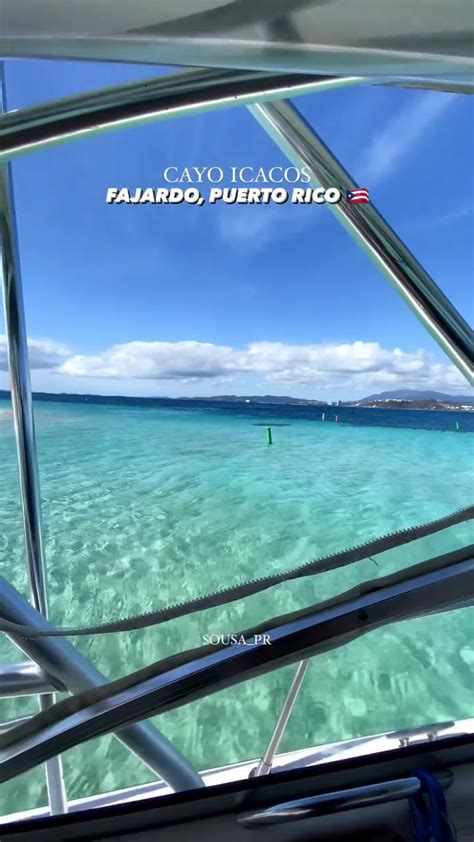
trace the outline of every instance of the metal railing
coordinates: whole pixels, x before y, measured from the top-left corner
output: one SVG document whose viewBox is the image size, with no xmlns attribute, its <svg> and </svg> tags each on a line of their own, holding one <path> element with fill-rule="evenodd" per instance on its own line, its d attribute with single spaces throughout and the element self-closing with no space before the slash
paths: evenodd
<svg viewBox="0 0 474 842">
<path fill-rule="evenodd" d="M 59 144 L 75 141 L 113 131 L 229 107 L 237 107 L 253 103 L 359 85 L 368 82 L 364 77 L 316 77 L 309 74 L 292 74 L 202 69 L 164 76 L 126 85 L 121 85 L 71 97 L 6 114 L 0 120 L 0 160 L 11 160 L 25 154 Z"/>
<path fill-rule="evenodd" d="M 30 661 L 11 664 L 0 664 L 0 698 L 47 694 L 51 694 L 58 690 L 63 691 L 67 689 L 56 681 L 47 676 L 36 664 Z"/>
<path fill-rule="evenodd" d="M 0 115 L 0 226 L 1 268 L 12 397 L 26 553 L 32 606 L 7 596 L 16 619 L 28 617 L 30 622 L 48 623 L 47 591 L 42 540 L 40 496 L 26 330 L 9 159 L 45 146 L 108 130 L 233 105 L 246 105 L 290 159 L 309 166 L 318 185 L 352 184 L 350 177 L 290 103 L 271 103 L 274 99 L 370 81 L 359 77 L 343 79 L 285 76 L 281 74 L 222 71 L 201 71 L 158 79 L 154 89 L 148 79 L 148 94 L 143 87 L 129 85 L 83 97 L 80 112 L 73 113 L 71 102 L 63 104 L 63 113 L 50 106 Z M 472 334 L 468 325 L 376 210 L 371 207 L 355 213 L 341 207 L 336 210 L 343 224 L 366 250 L 468 380 L 472 381 Z M 42 711 L 54 704 L 54 689 L 78 690 L 103 684 L 106 680 L 62 638 L 20 644 L 43 669 L 32 663 L 0 666 L 0 695 L 34 694 L 39 696 Z M 147 725 L 131 725 L 126 729 L 133 738 L 126 743 L 153 768 L 178 787 L 203 785 L 199 776 L 159 733 Z M 67 808 L 60 759 L 54 756 L 50 735 L 45 733 L 48 789 L 51 812 L 64 812 Z M 287 723 L 294 698 L 291 689 L 263 762 L 270 763 Z M 31 767 L 33 756 L 39 757 L 37 743 L 25 762 L 26 753 L 19 749 L 21 757 L 11 760 L 15 769 Z M 108 730 L 121 727 L 112 703 Z M 193 669 L 181 679 L 190 685 Z M 127 699 L 128 716 L 132 716 L 129 705 L 137 700 Z M 223 658 L 216 654 L 216 669 Z M 153 687 L 155 703 L 159 688 Z"/>
<path fill-rule="evenodd" d="M 304 680 L 310 661 L 304 660 L 299 663 L 295 674 L 284 701 L 267 748 L 263 756 L 255 768 L 252 773 L 252 777 L 256 777 L 270 773 L 271 771 L 274 759 L 279 747 Z"/>
<path fill-rule="evenodd" d="M 49 675 L 54 675 L 71 693 L 77 693 L 107 684 L 108 679 L 83 657 L 69 641 L 61 637 L 51 638 L 23 638 L 10 635 L 11 639 L 35 662 Z M 119 740 L 174 789 L 179 790 L 201 787 L 203 783 L 200 777 L 175 747 L 148 722 L 121 728 L 116 735 Z M 38 628 L 51 628 L 50 622 L 31 605 L 5 580 L 0 580 L 0 615 L 21 623 L 31 624 Z"/>
<path fill-rule="evenodd" d="M 17 449 L 26 557 L 31 601 L 34 607 L 47 618 L 48 610 L 42 538 L 40 496 L 32 401 L 28 359 L 27 340 L 19 267 L 19 258 L 10 163 L 0 164 L 0 215 L 1 265 L 6 331 L 8 339 L 8 353 L 13 411 Z M 68 811 L 62 769 L 62 761 L 59 756 L 48 760 L 46 767 L 46 775 L 49 801 L 52 813 L 63 813 Z M 54 693 L 44 693 L 38 697 L 42 712 L 55 704 Z M 6 110 L 5 79 L 2 72 L 0 103 L 0 109 L 2 113 Z"/>
<path fill-rule="evenodd" d="M 24 610 L 30 609 L 36 618 L 39 613 L 46 624 L 48 613 L 45 568 L 42 539 L 41 504 L 26 332 L 10 163 L 0 163 L 0 228 L 1 270 L 13 413 L 20 481 L 20 488 L 24 535 L 32 606 L 24 603 Z M 146 723 L 124 729 L 119 738 L 150 767 L 176 790 L 203 786 L 202 779 L 174 746 L 150 724 Z M 58 657 L 51 671 L 65 688 L 74 691 L 104 683 L 108 680 L 103 676 L 66 641 L 58 638 L 58 647 L 46 647 L 50 653 L 57 653 Z M 39 673 L 33 675 L 34 665 L 29 663 L 26 667 L 0 667 L 0 695 L 10 694 L 15 687 L 19 694 L 42 692 L 38 696 L 41 711 L 45 711 L 55 703 L 54 695 L 45 685 L 50 681 Z M 67 801 L 63 779 L 61 758 L 57 756 L 47 760 L 46 769 L 48 795 L 51 814 L 67 812 Z M 2 72 L 1 111 L 5 109 L 5 84 Z M 40 666 L 41 654 L 34 653 L 33 659 Z M 24 642 L 14 641 L 25 650 Z"/>
<path fill-rule="evenodd" d="M 399 293 L 417 317 L 469 382 L 473 381 L 473 336 L 471 328 L 386 221 L 372 203 L 362 206 L 352 206 L 342 202 L 329 206 L 338 220 L 347 230 Z M 353 188 L 355 181 L 297 110 L 291 102 L 285 101 L 276 103 L 256 104 L 248 108 L 278 146 L 297 167 L 306 167 L 311 172 L 313 185 L 326 188 L 336 186 L 344 192 Z"/>
<path fill-rule="evenodd" d="M 152 665 L 134 674 L 65 701 L 51 716 L 31 723 L 31 727 L 20 729 L 14 740 L 4 740 L 0 758 L 0 782 L 9 779 L 82 742 L 122 728 L 124 725 L 172 710 L 190 702 L 293 663 L 334 649 L 387 624 L 466 607 L 474 603 L 474 547 L 468 547 L 389 576 L 383 581 L 366 583 L 365 592 L 358 596 L 351 592 L 312 609 L 296 619 L 276 618 L 274 627 L 269 620 L 264 637 L 271 645 L 259 641 L 250 647 L 242 644 L 194 650 Z M 0 580 L 1 609 L 16 613 L 19 603 L 25 611 L 25 600 L 4 580 Z M 54 639 L 43 638 L 46 652 Z M 34 608 L 27 606 L 32 622 Z"/>
</svg>

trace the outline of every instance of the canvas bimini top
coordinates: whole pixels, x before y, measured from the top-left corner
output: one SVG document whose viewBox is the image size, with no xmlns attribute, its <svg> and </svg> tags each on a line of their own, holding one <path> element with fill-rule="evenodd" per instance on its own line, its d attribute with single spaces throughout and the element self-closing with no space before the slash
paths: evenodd
<svg viewBox="0 0 474 842">
<path fill-rule="evenodd" d="M 472 81 L 473 16 L 470 0 L 399 0 L 395 3 L 384 0 L 248 0 L 180 0 L 179 4 L 164 0 L 114 0 L 113 6 L 106 0 L 3 0 L 0 4 L 0 56 L 73 58 L 81 60 L 118 61 L 170 65 L 278 71 L 345 76 L 351 75 L 417 77 L 422 79 L 469 86 Z"/>
</svg>

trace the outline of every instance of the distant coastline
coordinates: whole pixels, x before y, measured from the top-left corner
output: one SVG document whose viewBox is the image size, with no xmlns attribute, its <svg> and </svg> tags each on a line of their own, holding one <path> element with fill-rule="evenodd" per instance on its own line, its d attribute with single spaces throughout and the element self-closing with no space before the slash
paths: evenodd
<svg viewBox="0 0 474 842">
<path fill-rule="evenodd" d="M 217 402 L 233 404 L 305 406 L 340 407 L 364 409 L 400 409 L 474 412 L 474 398 L 462 395 L 446 395 L 441 393 L 435 397 L 430 396 L 422 397 L 416 392 L 416 397 L 408 397 L 409 390 L 405 390 L 402 397 L 394 396 L 402 393 L 383 393 L 358 400 L 336 401 L 329 402 L 315 399 L 307 399 L 288 396 L 262 395 L 226 395 L 170 398 L 165 396 L 149 397 L 112 396 L 87 394 L 61 393 L 33 392 L 33 400 L 40 401 L 66 403 L 81 403 L 103 405 L 124 405 L 147 406 L 188 402 Z M 11 396 L 9 390 L 0 390 L 0 400 L 10 400 Z"/>
<path fill-rule="evenodd" d="M 346 403 L 345 406 L 351 406 L 359 408 L 388 409 L 432 410 L 445 411 L 465 411 L 469 412 L 474 411 L 474 405 L 470 404 L 453 403 L 449 403 L 445 401 L 425 400 L 395 400 L 386 399 L 378 401 Z"/>
</svg>

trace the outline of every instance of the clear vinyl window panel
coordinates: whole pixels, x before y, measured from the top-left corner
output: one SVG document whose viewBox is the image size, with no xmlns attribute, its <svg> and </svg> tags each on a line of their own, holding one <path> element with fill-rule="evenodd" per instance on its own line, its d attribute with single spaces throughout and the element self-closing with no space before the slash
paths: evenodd
<svg viewBox="0 0 474 842">
<path fill-rule="evenodd" d="M 326 208 L 289 206 L 111 207 L 104 202 L 108 186 L 161 183 L 166 168 L 221 167 L 229 183 L 232 169 L 286 167 L 289 162 L 245 108 L 136 128 L 36 152 L 15 161 L 13 171 L 39 461 L 46 564 L 52 622 L 59 627 L 95 625 L 173 605 L 250 580 L 289 571 L 302 564 L 444 516 L 467 505 L 472 496 L 472 413 L 463 379 Z M 278 750 L 289 752 L 405 727 L 469 716 L 468 681 L 473 659 L 468 608 L 396 623 L 313 659 Z M 278 616 L 324 603 L 347 591 L 468 545 L 472 531 L 468 522 L 325 573 L 279 584 L 248 597 L 134 632 L 72 638 L 75 647 L 111 680 L 152 663 Z M 431 169 L 426 160 L 441 115 L 424 92 L 361 87 L 300 98 L 302 112 L 343 159 L 349 153 L 348 169 L 367 186 L 389 220 L 398 216 L 409 226 L 417 200 L 405 203 L 415 169 L 419 171 L 419 189 L 426 198 Z M 154 717 L 154 723 L 198 770 L 262 757 L 295 669 L 292 665 Z M 4 525 L 0 555 L 2 574 L 25 596 L 27 592 L 5 340 L 1 338 L 0 509 Z M 149 770 L 110 735 L 64 753 L 68 798 L 78 798 L 153 780 Z M 459 220 L 453 192 L 444 221 L 432 204 L 421 221 L 442 232 L 426 255 L 432 275 L 444 275 L 449 243 L 465 241 L 464 216 Z M 413 156 L 402 144 L 373 171 L 395 109 L 402 114 L 418 103 L 426 123 L 412 140 Z M 377 395 L 400 391 L 465 399 L 445 409 L 383 407 Z M 45 803 L 45 787 L 36 769 L 2 787 L 2 810 L 10 813 L 24 780 L 28 782 L 24 808 Z M 61 92 L 53 69 L 41 72 L 41 99 L 85 90 L 78 65 L 65 65 Z M 33 699 L 1 699 L 4 721 L 36 712 Z M 464 313 L 470 296 L 453 271 L 443 287 Z M 367 136 L 341 118 L 353 99 L 365 110 Z M 11 107 L 19 107 L 21 72 L 10 65 Z M 467 106 L 456 96 L 445 109 L 467 121 Z M 464 138 L 456 133 L 458 176 L 468 153 Z M 366 142 L 373 147 L 372 172 L 358 151 Z M 2 640 L 2 662 L 23 656 Z M 455 131 L 443 128 L 443 144 L 452 149 Z M 131 73 L 114 68 L 114 81 L 132 81 Z"/>
</svg>

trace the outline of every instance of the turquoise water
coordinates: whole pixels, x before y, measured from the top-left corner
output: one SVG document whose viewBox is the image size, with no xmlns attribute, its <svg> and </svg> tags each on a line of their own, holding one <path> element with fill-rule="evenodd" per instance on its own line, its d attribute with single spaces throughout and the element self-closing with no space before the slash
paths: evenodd
<svg viewBox="0 0 474 842">
<path fill-rule="evenodd" d="M 364 410 L 364 425 L 320 423 L 273 409 L 255 415 L 218 410 L 42 403 L 35 404 L 51 616 L 57 624 L 92 624 L 156 608 L 250 578 L 285 569 L 386 533 L 439 517 L 470 502 L 473 495 L 473 435 L 452 433 L 443 412 L 442 429 L 416 429 L 405 414 L 406 426 L 383 427 L 367 423 L 369 410 Z M 286 750 L 398 728 L 472 715 L 474 650 L 471 615 L 465 610 L 388 627 L 313 661 L 281 747 Z M 199 769 L 258 756 L 263 752 L 294 671 L 292 666 L 155 718 L 154 722 Z M 306 580 L 281 586 L 245 601 L 134 633 L 75 640 L 75 644 L 111 679 L 172 653 L 201 644 L 203 634 L 233 632 L 263 618 L 299 608 L 353 584 L 353 571 L 346 569 L 317 581 Z M 63 756 L 69 798 L 152 780 L 152 774 L 111 736 L 77 747 Z M 6 403 L 0 403 L 0 560 L 2 575 L 27 594 L 13 431 Z M 0 808 L 4 813 L 46 803 L 43 771 L 39 768 L 1 787 Z M 36 699 L 12 699 L 0 701 L 1 721 L 35 711 Z M 6 640 L 0 642 L 0 658 L 17 661 L 19 652 Z M 265 445 L 266 423 L 273 423 L 274 446 Z M 444 540 L 468 539 L 465 525 Z M 445 551 L 438 538 L 431 538 L 433 553 Z M 403 424 L 403 412 L 397 410 L 395 423 Z"/>
</svg>

